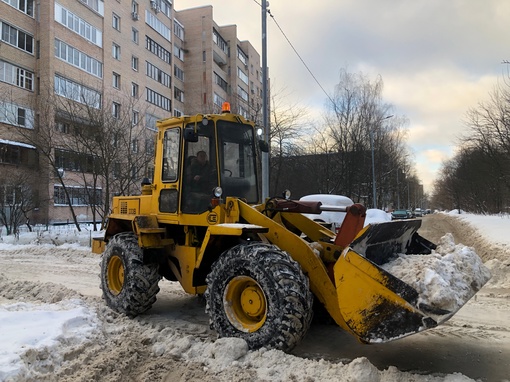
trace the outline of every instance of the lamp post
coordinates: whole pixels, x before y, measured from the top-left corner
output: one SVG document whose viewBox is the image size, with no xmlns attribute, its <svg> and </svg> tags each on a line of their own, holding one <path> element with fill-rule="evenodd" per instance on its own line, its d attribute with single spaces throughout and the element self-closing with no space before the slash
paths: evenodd
<svg viewBox="0 0 510 382">
<path fill-rule="evenodd" d="M 373 130 L 374 125 L 381 123 L 382 121 L 390 118 L 394 116 L 393 115 L 389 115 L 387 116 L 382 118 L 378 120 L 377 120 L 375 124 L 371 126 L 370 131 L 370 141 L 371 151 L 372 171 L 372 175 L 373 197 L 373 209 L 377 208 L 376 199 L 377 201 L 376 192 L 376 185 L 375 166 L 374 145 L 374 134 Z"/>
</svg>

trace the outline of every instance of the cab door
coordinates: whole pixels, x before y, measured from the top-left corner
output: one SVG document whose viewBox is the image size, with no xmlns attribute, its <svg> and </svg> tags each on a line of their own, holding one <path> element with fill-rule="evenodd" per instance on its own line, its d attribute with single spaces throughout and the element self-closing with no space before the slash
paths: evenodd
<svg viewBox="0 0 510 382">
<path fill-rule="evenodd" d="M 154 176 L 160 176 L 161 182 L 161 186 L 158 199 L 159 212 L 164 213 L 170 213 L 177 214 L 178 210 L 179 194 L 179 175 L 181 171 L 181 165 L 180 161 L 181 153 L 181 129 L 179 128 L 165 130 L 163 138 L 163 144 L 161 169 L 161 173 Z"/>
</svg>

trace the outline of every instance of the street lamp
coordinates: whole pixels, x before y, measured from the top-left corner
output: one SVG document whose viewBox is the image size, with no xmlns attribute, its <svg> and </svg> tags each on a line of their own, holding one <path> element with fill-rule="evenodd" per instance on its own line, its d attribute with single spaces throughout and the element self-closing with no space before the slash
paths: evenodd
<svg viewBox="0 0 510 382">
<path fill-rule="evenodd" d="M 372 174 L 373 196 L 373 209 L 377 208 L 376 199 L 377 201 L 376 194 L 376 184 L 375 167 L 374 146 L 374 134 L 373 129 L 374 125 L 378 124 L 382 122 L 382 121 L 390 118 L 394 116 L 393 115 L 389 115 L 389 116 L 384 117 L 376 121 L 375 124 L 371 126 L 370 131 L 370 142 L 371 150 L 372 170 Z"/>
</svg>

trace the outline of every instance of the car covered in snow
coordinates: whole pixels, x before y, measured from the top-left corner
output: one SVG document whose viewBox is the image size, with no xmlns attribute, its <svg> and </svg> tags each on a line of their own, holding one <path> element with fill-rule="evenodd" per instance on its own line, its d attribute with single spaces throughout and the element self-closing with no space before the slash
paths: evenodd
<svg viewBox="0 0 510 382">
<path fill-rule="evenodd" d="M 345 196 L 329 194 L 312 194 L 301 197 L 300 201 L 320 201 L 324 207 L 345 207 L 353 205 L 355 203 L 351 199 Z M 345 212 L 324 211 L 320 214 L 302 214 L 313 220 L 320 223 L 335 232 L 340 228 L 346 214 Z"/>
</svg>

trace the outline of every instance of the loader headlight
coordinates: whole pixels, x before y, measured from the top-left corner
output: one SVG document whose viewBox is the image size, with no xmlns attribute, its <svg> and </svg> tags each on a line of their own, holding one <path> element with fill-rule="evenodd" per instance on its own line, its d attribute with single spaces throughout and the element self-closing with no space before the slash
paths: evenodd
<svg viewBox="0 0 510 382">
<path fill-rule="evenodd" d="M 221 197 L 223 192 L 222 188 L 218 186 L 214 188 L 213 193 L 215 197 L 219 198 Z"/>
<path fill-rule="evenodd" d="M 285 189 L 282 194 L 283 198 L 287 200 L 289 200 L 291 196 L 291 191 L 287 189 Z"/>
</svg>

